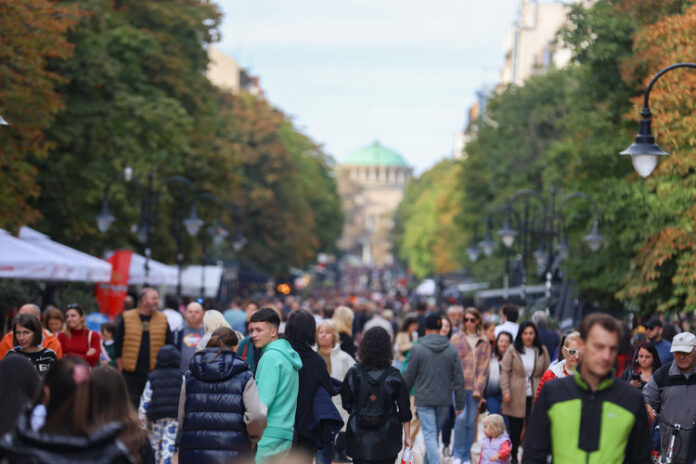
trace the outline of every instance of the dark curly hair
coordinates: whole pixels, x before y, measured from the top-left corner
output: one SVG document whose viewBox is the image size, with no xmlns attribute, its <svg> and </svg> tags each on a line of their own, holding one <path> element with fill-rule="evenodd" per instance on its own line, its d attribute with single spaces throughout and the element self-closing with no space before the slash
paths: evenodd
<svg viewBox="0 0 696 464">
<path fill-rule="evenodd" d="M 366 370 L 373 370 L 386 368 L 391 364 L 393 359 L 391 338 L 387 331 L 381 327 L 373 327 L 364 333 L 358 349 L 358 356 L 360 361 L 360 365 Z"/>
</svg>

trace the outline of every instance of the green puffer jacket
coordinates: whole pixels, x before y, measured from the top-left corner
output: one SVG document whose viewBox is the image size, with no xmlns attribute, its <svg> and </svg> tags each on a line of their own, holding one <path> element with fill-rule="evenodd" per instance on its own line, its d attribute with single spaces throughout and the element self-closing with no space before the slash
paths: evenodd
<svg viewBox="0 0 696 464">
<path fill-rule="evenodd" d="M 600 383 L 598 390 L 593 392 L 582 377 L 579 365 L 573 376 L 547 382 L 541 390 L 533 411 L 524 444 L 523 463 L 547 463 L 547 456 L 552 454 L 554 464 L 650 464 L 650 438 L 647 416 L 644 403 L 639 390 L 611 375 Z"/>
</svg>

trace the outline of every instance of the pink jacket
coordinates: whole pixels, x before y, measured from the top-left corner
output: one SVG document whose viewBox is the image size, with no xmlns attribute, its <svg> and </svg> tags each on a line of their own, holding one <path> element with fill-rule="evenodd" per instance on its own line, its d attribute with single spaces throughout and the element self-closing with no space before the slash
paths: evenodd
<svg viewBox="0 0 696 464">
<path fill-rule="evenodd" d="M 473 391 L 473 394 L 483 396 L 487 380 L 491 348 L 489 341 L 483 335 L 479 335 L 476 344 L 476 350 L 472 351 L 464 332 L 459 332 L 452 337 L 451 341 L 458 351 L 465 381 L 465 389 Z"/>
</svg>

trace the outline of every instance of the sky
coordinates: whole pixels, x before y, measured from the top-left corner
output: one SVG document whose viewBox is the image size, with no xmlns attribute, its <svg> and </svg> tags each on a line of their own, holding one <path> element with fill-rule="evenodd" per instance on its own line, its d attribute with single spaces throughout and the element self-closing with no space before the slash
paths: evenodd
<svg viewBox="0 0 696 464">
<path fill-rule="evenodd" d="M 215 45 L 258 78 L 269 102 L 292 117 L 296 126 L 318 143 L 339 162 L 354 150 L 377 140 L 401 153 L 419 174 L 453 152 L 456 135 L 465 125 L 468 108 L 475 100 L 475 91 L 496 82 L 503 60 L 503 44 L 505 36 L 516 15 L 518 0 L 217 0 L 224 14 L 221 30 L 221 42 Z"/>
</svg>

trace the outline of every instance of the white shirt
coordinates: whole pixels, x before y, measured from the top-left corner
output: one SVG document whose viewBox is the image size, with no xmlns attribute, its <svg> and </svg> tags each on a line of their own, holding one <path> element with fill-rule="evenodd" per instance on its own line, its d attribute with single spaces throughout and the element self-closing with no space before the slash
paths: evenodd
<svg viewBox="0 0 696 464">
<path fill-rule="evenodd" d="M 535 365 L 536 350 L 534 348 L 530 348 L 524 347 L 524 352 L 521 356 L 522 361 L 525 373 L 526 385 L 526 396 L 531 396 L 533 395 L 531 382 L 530 379 L 533 373 Z"/>
<path fill-rule="evenodd" d="M 514 322 L 506 321 L 496 327 L 494 332 L 496 339 L 501 330 L 510 333 L 513 337 L 513 342 L 516 337 L 518 332 L 519 326 L 518 324 Z"/>
</svg>

